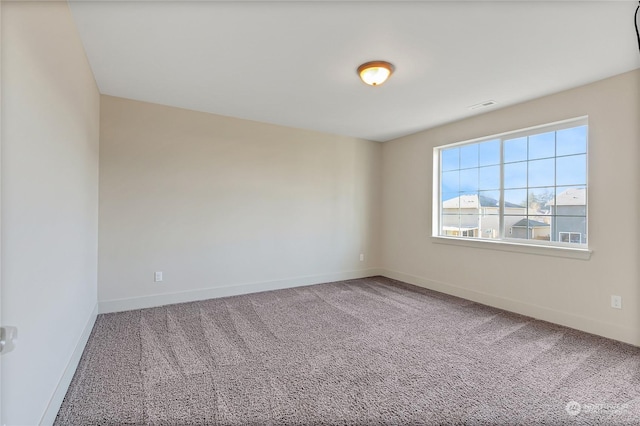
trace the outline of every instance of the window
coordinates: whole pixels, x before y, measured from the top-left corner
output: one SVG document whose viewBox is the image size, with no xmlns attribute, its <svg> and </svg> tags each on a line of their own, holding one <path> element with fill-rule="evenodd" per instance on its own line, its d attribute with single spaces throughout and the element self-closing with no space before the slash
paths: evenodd
<svg viewBox="0 0 640 426">
<path fill-rule="evenodd" d="M 552 124 L 434 148 L 434 207 L 434 235 L 467 239 L 522 242 L 533 244 L 587 248 L 587 153 L 588 125 L 586 117 Z"/>
</svg>

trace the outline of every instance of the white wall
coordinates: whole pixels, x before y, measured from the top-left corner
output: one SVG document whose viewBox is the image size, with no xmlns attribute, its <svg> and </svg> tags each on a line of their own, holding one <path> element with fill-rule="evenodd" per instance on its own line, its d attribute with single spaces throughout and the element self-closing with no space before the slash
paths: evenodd
<svg viewBox="0 0 640 426">
<path fill-rule="evenodd" d="M 635 344 L 640 346 L 640 222 L 637 217 L 640 206 L 640 167 L 640 69 L 592 84 L 449 124 L 385 143 L 383 147 L 383 266 L 386 275 L 473 300 Z M 436 146 L 562 120 L 583 115 L 589 115 L 589 245 L 594 251 L 589 261 L 438 244 L 430 238 L 432 218 L 432 149 Z M 611 294 L 622 295 L 623 310 L 610 309 Z"/>
<path fill-rule="evenodd" d="M 278 288 L 375 274 L 379 265 L 379 230 L 381 145 L 375 142 L 283 127 L 106 96 L 102 96 L 100 146 L 99 297 L 102 312 Z M 165 280 L 160 283 L 154 283 L 154 271 L 163 271 Z M 359 261 L 360 252 L 365 254 L 365 261 Z"/>
<path fill-rule="evenodd" d="M 52 422 L 65 391 L 97 311 L 97 245 L 99 94 L 66 2 L 2 2 L 2 311 L 2 324 L 18 326 L 18 341 L 15 350 L 2 356 L 2 423 L 10 425 L 32 425 Z"/>
</svg>

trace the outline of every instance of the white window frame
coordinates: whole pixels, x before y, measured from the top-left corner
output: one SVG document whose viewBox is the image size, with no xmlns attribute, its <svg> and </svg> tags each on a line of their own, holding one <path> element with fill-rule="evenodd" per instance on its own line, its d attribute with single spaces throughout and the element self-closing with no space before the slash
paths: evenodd
<svg viewBox="0 0 640 426">
<path fill-rule="evenodd" d="M 582 116 L 547 124 L 506 132 L 439 146 L 433 149 L 432 237 L 432 242 L 479 248 L 486 248 L 506 251 L 584 259 L 589 259 L 592 251 L 588 246 L 579 246 L 575 243 L 564 243 L 557 241 L 544 241 L 510 238 L 504 226 L 504 193 L 503 170 L 504 164 L 502 144 L 505 139 L 511 139 L 586 125 L 588 129 L 588 116 Z M 440 152 L 445 149 L 475 143 L 479 143 L 494 139 L 501 139 L 500 165 L 501 169 L 500 208 L 500 223 L 501 237 L 497 239 L 486 239 L 456 236 L 448 236 L 440 235 L 440 227 L 442 199 L 440 180 L 441 172 Z M 587 151 L 586 180 L 587 196 L 586 207 L 586 230 L 588 234 L 589 150 L 589 130 L 587 136 Z"/>
</svg>

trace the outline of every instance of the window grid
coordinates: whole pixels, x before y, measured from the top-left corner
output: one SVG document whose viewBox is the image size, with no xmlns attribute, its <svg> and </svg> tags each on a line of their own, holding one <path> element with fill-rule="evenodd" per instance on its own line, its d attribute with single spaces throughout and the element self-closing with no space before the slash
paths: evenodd
<svg viewBox="0 0 640 426">
<path fill-rule="evenodd" d="M 523 135 L 514 135 L 521 132 L 511 132 L 498 137 L 488 137 L 471 142 L 451 145 L 438 148 L 439 161 L 438 182 L 439 221 L 437 235 L 508 240 L 523 239 L 522 235 L 514 236 L 514 228 L 524 228 L 526 241 L 538 239 L 550 243 L 561 243 L 567 232 L 570 244 L 585 244 L 587 231 L 587 207 L 586 198 L 587 178 L 588 122 L 584 119 L 571 121 L 560 127 L 551 129 L 542 126 Z M 558 155 L 560 131 L 584 128 L 584 149 Z M 568 191 L 584 191 L 584 214 L 561 213 L 558 196 L 563 194 L 560 190 Z M 584 156 L 584 171 L 569 183 L 559 181 L 559 159 Z M 553 160 L 552 167 L 553 181 L 532 182 L 532 162 Z M 524 185 L 507 186 L 505 170 L 505 165 L 525 163 Z M 506 142 L 514 142 L 524 138 L 526 157 L 506 162 Z M 553 155 L 533 154 L 532 139 L 547 137 L 552 133 Z M 499 142 L 499 158 L 498 163 L 491 162 L 487 164 L 482 161 L 481 148 L 484 143 Z M 499 188 L 488 187 L 483 186 L 481 170 L 490 171 L 490 167 L 498 166 Z M 509 201 L 504 191 L 524 191 L 523 211 L 516 214 L 510 214 L 517 204 Z M 444 193 L 444 182 L 439 179 L 447 172 L 457 173 L 456 191 Z M 483 204 L 483 194 L 498 193 L 497 202 L 497 209 L 493 215 L 487 213 L 487 209 Z M 442 153 L 449 149 L 456 149 L 457 167 L 444 166 Z M 476 196 L 476 214 L 465 214 L 463 205 L 474 192 Z M 577 230 L 558 229 L 562 218 L 574 219 L 583 232 Z M 475 170 L 475 183 L 471 190 L 463 182 L 463 171 Z M 482 219 L 498 216 L 497 230 L 483 229 Z M 475 151 L 475 162 L 463 162 L 462 154 L 464 148 Z M 445 207 L 445 194 L 450 201 L 452 194 L 457 196 L 457 204 L 455 209 Z M 541 209 L 539 200 L 549 196 L 545 189 L 550 189 L 550 197 L 546 202 L 547 210 Z M 536 238 L 536 227 L 541 229 Z M 573 236 L 580 233 L 579 241 Z M 456 216 L 454 223 L 449 216 Z M 477 215 L 477 221 L 474 226 L 473 220 Z M 514 223 L 517 218 L 524 219 Z M 550 144 L 550 140 L 542 143 Z M 545 235 L 545 227 L 549 228 Z"/>
</svg>

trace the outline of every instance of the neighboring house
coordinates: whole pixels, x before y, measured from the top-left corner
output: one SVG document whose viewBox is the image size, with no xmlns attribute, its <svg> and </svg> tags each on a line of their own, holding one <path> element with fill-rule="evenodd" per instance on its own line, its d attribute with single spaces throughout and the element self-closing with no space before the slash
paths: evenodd
<svg viewBox="0 0 640 426">
<path fill-rule="evenodd" d="M 551 224 L 551 240 L 554 241 L 587 244 L 586 213 L 586 188 L 570 188 L 560 193 L 552 200 L 547 203 L 551 210 L 550 211 L 552 219 Z"/>
<path fill-rule="evenodd" d="M 512 225 L 510 229 L 510 237 L 515 238 L 532 239 L 550 241 L 550 229 L 551 227 L 549 223 L 524 218 Z"/>
<path fill-rule="evenodd" d="M 460 236 L 490 238 L 495 238 L 499 236 L 499 200 L 476 194 L 469 194 L 460 196 L 443 201 L 442 216 L 442 231 L 445 236 Z M 505 205 L 505 229 L 509 229 L 524 216 L 526 216 L 526 207 L 508 202 Z"/>
<path fill-rule="evenodd" d="M 586 188 L 569 188 L 559 194 L 538 211 L 535 218 L 528 217 L 526 206 L 509 203 L 505 204 L 505 235 L 510 238 L 529 239 L 587 244 L 586 226 Z M 443 201 L 442 216 L 442 234 L 448 236 L 495 238 L 499 236 L 499 202 L 495 199 L 475 194 L 467 194 Z"/>
</svg>

